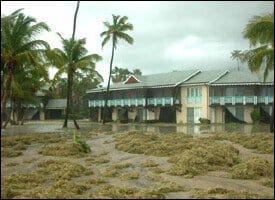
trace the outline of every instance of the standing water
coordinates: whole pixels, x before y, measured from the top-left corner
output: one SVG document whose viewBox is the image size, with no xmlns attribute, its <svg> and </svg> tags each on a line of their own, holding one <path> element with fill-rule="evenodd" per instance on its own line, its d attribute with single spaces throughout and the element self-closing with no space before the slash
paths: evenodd
<svg viewBox="0 0 275 200">
<path fill-rule="evenodd" d="M 100 123 L 91 122 L 82 120 L 79 120 L 79 125 L 83 131 L 99 130 L 116 132 L 135 131 L 151 132 L 160 133 L 170 133 L 181 132 L 191 134 L 198 134 L 210 132 L 235 132 L 244 133 L 265 132 L 269 132 L 269 125 L 267 124 L 225 124 L 193 125 L 188 125 L 165 123 L 157 123 L 153 124 L 139 123 L 130 123 L 126 124 L 114 123 L 108 123 L 104 125 Z M 63 122 L 62 120 L 47 120 L 45 121 L 30 121 L 26 122 L 23 126 L 19 125 L 15 126 L 11 126 L 9 125 L 6 129 L 2 130 L 2 134 L 10 134 L 31 133 L 38 132 L 36 133 L 50 132 L 54 132 L 59 131 L 63 132 L 65 129 L 62 128 Z M 71 121 L 68 125 L 68 129 L 74 128 L 73 124 Z"/>
</svg>

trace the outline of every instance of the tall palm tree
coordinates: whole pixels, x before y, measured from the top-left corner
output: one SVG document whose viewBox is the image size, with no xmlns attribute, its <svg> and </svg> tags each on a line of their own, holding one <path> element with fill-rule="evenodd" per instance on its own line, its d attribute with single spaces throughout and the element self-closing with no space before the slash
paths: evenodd
<svg viewBox="0 0 275 200">
<path fill-rule="evenodd" d="M 242 55 L 241 50 L 233 50 L 235 51 L 231 52 L 231 57 L 233 60 L 236 59 L 238 64 L 238 71 L 239 69 L 239 63 L 242 59 Z"/>
<path fill-rule="evenodd" d="M 255 48 L 244 52 L 244 58 L 252 72 L 258 72 L 263 65 L 264 69 L 264 81 L 265 83 L 268 73 L 272 70 L 274 70 L 274 13 L 266 13 L 266 14 L 254 16 L 250 19 L 243 32 L 244 38 L 248 39 L 251 47 Z M 274 130 L 274 101 L 273 101 L 270 127 L 270 131 L 273 132 Z"/>
<path fill-rule="evenodd" d="M 47 55 L 49 60 L 50 60 L 51 64 L 58 68 L 58 72 L 54 75 L 54 80 L 60 80 L 60 77 L 62 74 L 67 72 L 68 76 L 67 83 L 67 108 L 66 117 L 64 122 L 63 127 L 67 127 L 67 121 L 70 113 L 74 121 L 75 126 L 78 130 L 79 127 L 72 112 L 73 105 L 72 102 L 72 98 L 73 90 L 72 92 L 73 84 L 73 80 L 75 75 L 77 71 L 89 72 L 91 74 L 93 71 L 95 75 L 99 74 L 95 71 L 95 62 L 96 62 L 102 59 L 99 55 L 95 54 L 91 54 L 87 55 L 88 51 L 84 46 L 86 42 L 85 38 L 77 40 L 69 39 L 65 39 L 58 33 L 61 39 L 63 45 L 63 49 L 56 48 L 51 51 L 49 51 Z"/>
<path fill-rule="evenodd" d="M 37 23 L 35 18 L 29 16 L 25 16 L 21 11 L 23 10 L 20 9 L 7 16 L 1 17 L 1 79 L 3 79 L 3 84 L 1 92 L 1 114 L 6 113 L 6 102 L 10 95 L 11 88 L 11 84 L 14 78 L 14 74 L 17 72 L 24 71 L 28 66 L 45 67 L 43 64 L 44 63 L 43 56 L 45 52 L 45 49 L 49 49 L 50 47 L 47 42 L 35 38 L 43 31 L 50 31 L 48 25 L 43 22 Z M 3 121 L 1 116 L 1 128 Z"/>
<path fill-rule="evenodd" d="M 109 93 L 110 81 L 112 69 L 113 59 L 114 55 L 114 51 L 117 45 L 119 39 L 125 40 L 128 44 L 133 44 L 134 40 L 132 37 L 125 33 L 125 32 L 129 30 L 133 30 L 133 26 L 131 23 L 127 23 L 128 17 L 126 16 L 121 17 L 118 15 L 112 15 L 113 19 L 113 23 L 111 24 L 108 22 L 103 22 L 107 29 L 107 30 L 101 33 L 100 36 L 104 38 L 102 44 L 102 48 L 104 47 L 107 42 L 111 39 L 112 41 L 112 52 L 111 56 L 110 65 L 109 77 L 108 82 L 106 95 L 103 112 L 103 124 L 105 124 L 105 113 L 108 97 L 109 99 Z"/>
</svg>

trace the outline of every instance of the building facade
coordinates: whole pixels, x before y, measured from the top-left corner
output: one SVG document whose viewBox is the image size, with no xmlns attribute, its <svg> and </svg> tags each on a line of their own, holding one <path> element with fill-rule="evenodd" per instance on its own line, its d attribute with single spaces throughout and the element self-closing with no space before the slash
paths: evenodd
<svg viewBox="0 0 275 200">
<path fill-rule="evenodd" d="M 261 115 L 264 116 L 262 120 L 267 122 L 270 117 L 274 94 L 274 74 L 271 72 L 264 83 L 262 74 L 254 74 L 247 70 L 229 70 L 223 69 L 221 70 L 194 70 L 176 71 L 169 73 L 165 73 L 142 76 L 137 76 L 131 75 L 126 81 L 114 84 L 110 86 L 109 100 L 107 102 L 107 118 L 111 121 L 152 121 L 182 123 L 199 123 L 199 118 L 207 118 L 213 123 L 222 123 L 233 122 L 252 123 L 251 112 L 256 108 L 261 111 Z M 98 88 L 86 91 L 89 99 L 90 116 L 93 121 L 100 121 L 102 118 L 102 113 L 106 92 L 106 88 Z"/>
</svg>

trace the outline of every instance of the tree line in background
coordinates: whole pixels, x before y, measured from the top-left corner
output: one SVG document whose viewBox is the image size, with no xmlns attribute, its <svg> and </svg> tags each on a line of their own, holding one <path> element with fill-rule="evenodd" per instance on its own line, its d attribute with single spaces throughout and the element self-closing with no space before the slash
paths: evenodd
<svg viewBox="0 0 275 200">
<path fill-rule="evenodd" d="M 37 38 L 44 31 L 51 31 L 48 25 L 43 22 L 37 22 L 35 18 L 25 15 L 20 9 L 7 16 L 1 16 L 1 128 L 5 128 L 11 118 L 23 124 L 23 116 L 28 104 L 32 103 L 36 105 L 39 101 L 36 95 L 38 91 L 43 91 L 43 88 L 47 83 L 51 85 L 51 91 L 44 91 L 49 98 L 67 98 L 67 105 L 66 114 L 63 127 L 67 127 L 67 122 L 68 118 L 73 118 L 76 128 L 80 128 L 74 119 L 88 115 L 88 108 L 87 98 L 85 101 L 85 90 L 95 88 L 103 81 L 102 77 L 96 70 L 96 63 L 103 58 L 97 54 L 88 54 L 88 50 L 85 48 L 86 42 L 85 38 L 79 39 L 75 39 L 76 20 L 79 5 L 78 1 L 74 19 L 74 24 L 72 37 L 68 39 L 63 38 L 61 34 L 57 33 L 61 40 L 62 44 L 62 49 L 55 48 L 51 49 L 49 44 L 45 41 Z M 49 67 L 56 67 L 58 70 L 53 79 L 49 80 L 48 73 Z M 7 115 L 7 103 L 9 103 L 12 111 Z M 67 74 L 66 78 L 61 77 L 63 74 Z M 125 17 L 124 17 L 120 24 L 125 22 Z M 141 74 L 138 69 L 136 73 Z M 119 34 L 118 37 L 124 37 Z"/>
</svg>

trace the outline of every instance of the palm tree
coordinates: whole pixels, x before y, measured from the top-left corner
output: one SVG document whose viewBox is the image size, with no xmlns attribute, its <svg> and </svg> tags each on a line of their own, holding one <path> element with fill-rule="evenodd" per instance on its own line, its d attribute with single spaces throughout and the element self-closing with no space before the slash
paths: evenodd
<svg viewBox="0 0 275 200">
<path fill-rule="evenodd" d="M 1 77 L 3 85 L 1 89 L 1 112 L 2 114 L 6 113 L 6 100 L 10 97 L 11 87 L 14 77 L 15 72 L 21 72 L 27 69 L 28 66 L 45 67 L 42 63 L 44 62 L 43 57 L 45 50 L 50 48 L 47 42 L 40 40 L 36 39 L 37 35 L 44 31 L 50 31 L 48 25 L 43 22 L 37 23 L 35 18 L 29 16 L 25 16 L 21 11 L 23 10 L 20 9 L 7 16 L 1 17 Z M 1 128 L 3 121 L 1 116 Z"/>
<path fill-rule="evenodd" d="M 258 16 L 254 16 L 250 19 L 243 32 L 244 38 L 248 39 L 251 47 L 255 47 L 254 49 L 248 50 L 244 52 L 244 58 L 252 72 L 258 72 L 263 65 L 264 69 L 264 81 L 265 83 L 268 73 L 272 70 L 274 70 L 274 13 L 269 13 Z M 273 101 L 270 127 L 270 131 L 273 132 L 274 130 L 274 101 Z"/>
<path fill-rule="evenodd" d="M 233 50 L 235 51 L 231 52 L 231 57 L 233 60 L 236 59 L 238 64 L 238 71 L 239 69 L 239 61 L 241 61 L 243 56 L 242 55 L 241 50 Z"/>
<path fill-rule="evenodd" d="M 113 19 L 113 25 L 108 22 L 103 22 L 104 24 L 107 28 L 107 30 L 101 33 L 100 36 L 104 38 L 102 44 L 102 49 L 106 43 L 111 39 L 112 41 L 112 51 L 110 63 L 110 69 L 108 82 L 106 95 L 104 107 L 103 112 L 103 124 L 105 124 L 105 113 L 108 97 L 109 99 L 109 91 L 111 74 L 112 70 L 112 66 L 114 54 L 114 50 L 116 47 L 119 39 L 125 40 L 128 44 L 133 44 L 134 40 L 132 37 L 125 33 L 125 31 L 132 30 L 133 30 L 133 26 L 131 23 L 127 23 L 128 17 L 126 16 L 121 17 L 118 15 L 112 15 Z"/>
<path fill-rule="evenodd" d="M 63 50 L 56 48 L 51 51 L 47 53 L 48 58 L 52 64 L 58 68 L 58 72 L 55 75 L 54 80 L 58 81 L 63 73 L 68 73 L 67 86 L 67 108 L 66 117 L 64 122 L 63 127 L 67 127 L 68 114 L 72 114 L 74 122 L 76 128 L 79 129 L 79 127 L 71 110 L 73 107 L 72 101 L 72 97 L 73 91 L 72 92 L 73 84 L 73 80 L 75 75 L 77 71 L 88 72 L 91 74 L 92 72 L 96 75 L 99 75 L 95 70 L 95 62 L 96 62 L 102 59 L 99 55 L 95 54 L 91 54 L 87 55 L 88 51 L 84 46 L 86 42 L 85 38 L 77 40 L 65 39 L 58 33 L 61 39 L 63 46 Z"/>
</svg>

